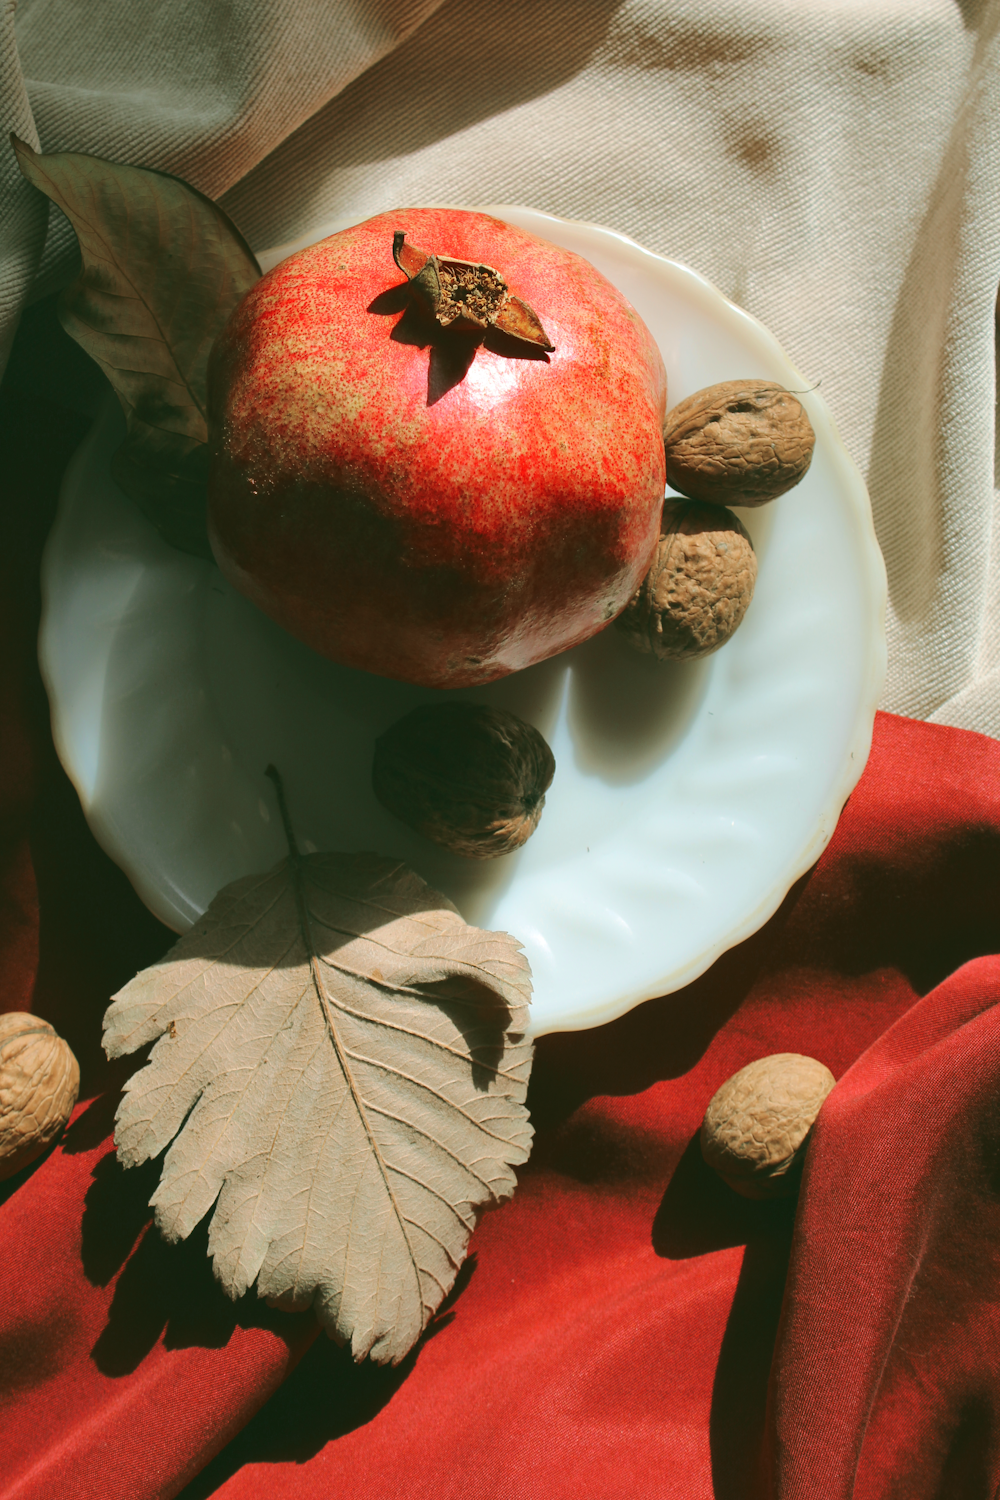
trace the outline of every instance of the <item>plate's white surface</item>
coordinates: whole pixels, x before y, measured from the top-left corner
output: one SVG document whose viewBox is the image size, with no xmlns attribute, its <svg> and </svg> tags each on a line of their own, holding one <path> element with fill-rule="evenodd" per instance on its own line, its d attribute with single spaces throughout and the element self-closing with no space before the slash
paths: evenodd
<svg viewBox="0 0 1000 1500">
<path fill-rule="evenodd" d="M 59 514 L 45 557 L 41 660 L 52 706 L 56 745 L 96 835 L 158 917 L 180 932 L 190 926 L 222 884 L 281 859 L 285 846 L 264 766 L 273 761 L 282 771 L 303 848 L 369 850 L 403 857 L 478 925 L 509 930 L 524 943 L 534 973 L 534 1033 L 605 1023 L 640 1000 L 681 987 L 762 923 L 823 848 L 866 759 L 883 673 L 885 576 L 863 483 L 841 445 L 821 397 L 801 396 L 818 436 L 813 463 L 801 485 L 765 509 L 740 512 L 758 549 L 759 575 L 753 606 L 732 642 L 704 663 L 662 664 L 634 655 L 612 629 L 574 651 L 462 697 L 507 706 L 539 726 L 554 750 L 558 768 L 538 832 L 518 854 L 483 864 L 446 854 L 395 821 L 370 793 L 369 770 L 374 737 L 417 702 L 445 696 L 330 664 L 290 638 L 230 589 L 214 568 L 169 549 L 111 482 L 107 464 L 122 434 L 117 402 L 110 405 L 67 472 Z M 586 256 L 628 296 L 650 327 L 666 362 L 670 406 L 698 388 L 725 379 L 764 375 L 800 392 L 806 384 L 767 331 L 696 274 L 604 229 L 503 205 L 489 211 Z M 291 250 L 353 222 L 346 218 L 264 258 L 265 269 Z"/>
</svg>

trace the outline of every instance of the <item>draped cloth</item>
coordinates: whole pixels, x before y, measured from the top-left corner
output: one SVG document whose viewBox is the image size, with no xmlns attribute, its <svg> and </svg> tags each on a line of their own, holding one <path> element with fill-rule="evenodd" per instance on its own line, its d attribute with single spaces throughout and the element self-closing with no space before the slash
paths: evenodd
<svg viewBox="0 0 1000 1500">
<path fill-rule="evenodd" d="M 151 1178 L 117 1167 L 108 1133 L 122 1073 L 102 1062 L 98 1024 L 109 994 L 170 942 L 92 840 L 53 753 L 34 655 L 39 557 L 63 470 L 101 394 L 91 367 L 55 326 L 50 297 L 75 271 L 73 233 L 0 151 L 0 359 L 10 357 L 0 416 L 4 472 L 0 596 L 0 1005 L 45 1015 L 79 1053 L 85 1094 L 63 1143 L 3 1189 L 0 1228 L 7 1272 L 0 1287 L 0 1500 L 226 1496 L 525 1497 L 675 1495 L 686 1500 L 934 1500 L 995 1495 L 1000 1479 L 998 995 L 1000 938 L 1000 540 L 994 476 L 995 308 L 1000 261 L 1000 0 L 511 0 L 501 8 L 481 0 L 163 0 L 5 0 L 0 9 L 0 110 L 3 126 L 44 151 L 75 150 L 174 172 L 220 200 L 259 251 L 334 219 L 423 202 L 516 203 L 605 224 L 694 267 L 769 326 L 827 402 L 868 485 L 889 576 L 889 673 L 871 761 L 827 851 L 765 927 L 682 993 L 643 1005 L 608 1028 L 541 1041 L 530 1099 L 539 1139 L 513 1200 L 484 1218 L 457 1290 L 417 1352 L 396 1372 L 355 1366 L 302 1316 L 226 1302 L 210 1278 L 203 1238 L 168 1248 L 147 1225 Z M 747 1060 L 783 1049 L 817 1055 L 839 1079 L 815 1130 L 798 1204 L 746 1204 L 701 1164 L 695 1131 L 715 1087 Z"/>
</svg>

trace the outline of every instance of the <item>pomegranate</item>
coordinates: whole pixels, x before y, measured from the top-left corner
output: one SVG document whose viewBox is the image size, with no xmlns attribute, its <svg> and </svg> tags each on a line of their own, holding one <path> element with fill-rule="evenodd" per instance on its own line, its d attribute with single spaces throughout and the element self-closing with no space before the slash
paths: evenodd
<svg viewBox="0 0 1000 1500">
<path fill-rule="evenodd" d="M 407 209 L 373 218 L 293 255 L 262 278 L 238 305 L 212 350 L 209 374 L 210 438 L 209 525 L 214 556 L 230 581 L 289 632 L 336 661 L 438 689 L 483 683 L 548 657 L 592 636 L 624 609 L 645 572 L 658 538 L 665 479 L 662 423 L 666 407 L 666 374 L 653 338 L 626 299 L 583 258 L 486 215 L 450 209 Z"/>
</svg>

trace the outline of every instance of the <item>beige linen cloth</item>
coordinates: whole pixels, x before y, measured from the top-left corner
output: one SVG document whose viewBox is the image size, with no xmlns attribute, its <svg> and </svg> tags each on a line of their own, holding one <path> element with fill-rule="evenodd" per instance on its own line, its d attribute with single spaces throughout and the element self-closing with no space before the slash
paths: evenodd
<svg viewBox="0 0 1000 1500">
<path fill-rule="evenodd" d="M 223 202 L 256 249 L 283 242 L 332 217 L 429 202 L 511 202 L 607 225 L 697 269 L 771 328 L 807 379 L 819 382 L 853 458 L 866 476 L 889 579 L 889 671 L 883 707 L 1000 736 L 1000 499 L 994 483 L 995 309 L 1000 263 L 1000 0 L 389 0 L 20 0 L 0 0 L 0 111 L 3 125 L 45 151 L 75 150 L 172 171 Z M 20 180 L 4 139 L 0 152 L 0 359 L 5 357 L 24 302 L 62 284 L 74 271 L 74 238 L 63 218 Z"/>
</svg>

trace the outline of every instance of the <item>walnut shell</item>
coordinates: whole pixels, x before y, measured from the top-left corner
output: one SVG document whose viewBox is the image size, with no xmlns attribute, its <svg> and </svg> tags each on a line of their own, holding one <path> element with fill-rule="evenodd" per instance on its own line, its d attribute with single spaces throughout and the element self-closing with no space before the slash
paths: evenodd
<svg viewBox="0 0 1000 1500">
<path fill-rule="evenodd" d="M 724 1083 L 709 1103 L 701 1129 L 701 1155 L 737 1193 L 749 1198 L 762 1199 L 788 1195 L 796 1192 L 810 1129 L 836 1080 L 827 1068 L 817 1060 L 799 1054 L 783 1053 L 767 1056 L 741 1069 Z"/>
<path fill-rule="evenodd" d="M 756 557 L 748 533 L 737 517 L 723 507 L 668 500 L 664 506 L 660 537 L 649 571 L 615 625 L 635 648 L 664 660 L 706 656 L 726 643 L 742 621 L 752 597 L 757 571 Z"/>
<path fill-rule="evenodd" d="M 664 425 L 667 484 L 690 498 L 709 503 L 754 507 L 769 502 L 796 485 L 808 470 L 816 438 L 812 427 L 797 397 L 775 384 L 761 380 L 739 380 L 720 383 L 692 394 L 667 413 Z"/>
<path fill-rule="evenodd" d="M 11 1012 L 0 1015 L 0 1179 L 10 1177 L 39 1156 L 64 1129 L 77 1098 L 79 1087 L 79 1066 L 70 1048 L 48 1023 L 29 1013 Z"/>
<path fill-rule="evenodd" d="M 491 858 L 514 851 L 530 837 L 538 823 L 555 768 L 553 753 L 539 732 L 512 713 L 462 702 L 422 706 L 407 714 L 376 740 L 371 782 L 377 799 L 396 817 L 443 847 L 470 858 Z"/>
</svg>

